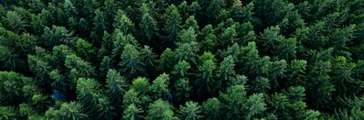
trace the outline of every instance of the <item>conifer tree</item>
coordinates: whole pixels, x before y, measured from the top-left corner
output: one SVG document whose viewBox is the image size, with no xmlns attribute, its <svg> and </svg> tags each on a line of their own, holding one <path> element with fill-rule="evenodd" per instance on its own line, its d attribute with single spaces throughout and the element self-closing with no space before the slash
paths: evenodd
<svg viewBox="0 0 364 120">
<path fill-rule="evenodd" d="M 131 79 L 141 75 L 145 75 L 145 70 L 144 65 L 145 67 L 144 63 L 141 62 L 141 58 L 140 53 L 136 48 L 135 46 L 128 44 L 124 47 L 123 53 L 121 54 L 119 66 L 121 67 L 121 72 L 125 74 L 123 75 L 129 79 Z"/>
<path fill-rule="evenodd" d="M 176 120 L 179 118 L 177 118 L 172 110 L 173 107 L 167 102 L 160 99 L 158 99 L 149 105 L 148 109 L 148 113 L 146 117 L 147 120 L 160 119 Z"/>
<path fill-rule="evenodd" d="M 107 73 L 106 80 L 106 82 L 105 87 L 107 88 L 107 92 L 106 92 L 109 98 L 109 100 L 111 104 L 116 110 L 120 110 L 119 108 L 121 107 L 123 99 L 122 97 L 125 93 L 127 90 L 128 86 L 127 82 L 124 77 L 121 76 L 116 70 L 110 69 L 109 69 Z"/>
<path fill-rule="evenodd" d="M 180 117 L 181 119 L 196 120 L 200 119 L 203 117 L 200 115 L 201 111 L 201 107 L 197 104 L 199 103 L 195 103 L 190 101 L 191 102 L 186 102 L 185 106 L 180 106 L 180 111 L 181 117 Z"/>
<path fill-rule="evenodd" d="M 177 7 L 173 5 L 171 5 L 166 8 L 164 15 L 165 24 L 163 28 L 163 30 L 167 33 L 167 37 L 164 41 L 164 44 L 167 44 L 169 46 L 173 45 L 178 37 L 177 33 L 178 34 L 180 32 L 181 28 L 182 19 Z"/>
</svg>

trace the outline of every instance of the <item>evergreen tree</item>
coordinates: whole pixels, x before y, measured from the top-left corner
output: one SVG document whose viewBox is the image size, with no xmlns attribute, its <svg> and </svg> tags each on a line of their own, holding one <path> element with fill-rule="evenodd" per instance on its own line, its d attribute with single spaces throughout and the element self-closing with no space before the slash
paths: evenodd
<svg viewBox="0 0 364 120">
<path fill-rule="evenodd" d="M 142 18 L 139 24 L 139 29 L 141 30 L 141 34 L 144 38 L 144 39 L 143 43 L 147 45 L 151 45 L 152 44 L 152 40 L 151 42 L 153 36 L 157 35 L 158 29 L 159 31 L 158 25 L 155 19 L 147 13 L 143 14 Z"/>
<path fill-rule="evenodd" d="M 121 76 L 116 70 L 110 69 L 109 69 L 107 73 L 106 80 L 106 82 L 105 87 L 107 88 L 107 92 L 106 92 L 109 98 L 109 100 L 111 104 L 116 110 L 120 110 L 120 108 L 122 104 L 123 99 L 122 97 L 125 93 L 127 90 L 128 86 L 127 82 L 124 77 Z M 107 102 L 106 100 L 105 102 Z"/>
<path fill-rule="evenodd" d="M 121 72 L 124 73 L 124 77 L 125 76 L 129 79 L 131 79 L 141 75 L 143 75 L 145 74 L 144 69 L 145 64 L 141 62 L 141 58 L 140 53 L 136 48 L 135 46 L 128 44 L 124 47 L 123 53 L 121 54 L 119 66 L 121 67 Z"/>
<path fill-rule="evenodd" d="M 62 104 L 61 108 L 57 112 L 57 118 L 65 119 L 69 119 L 78 120 L 84 119 L 88 117 L 87 115 L 82 113 L 82 108 L 80 104 L 73 102 L 69 103 L 66 103 Z"/>
<path fill-rule="evenodd" d="M 161 119 L 176 120 L 178 119 L 175 115 L 173 111 L 172 110 L 173 107 L 167 102 L 160 99 L 158 99 L 149 105 L 148 109 L 148 113 L 146 117 L 147 120 L 157 119 Z"/>
<path fill-rule="evenodd" d="M 207 120 L 219 119 L 220 117 L 221 112 L 220 114 L 220 112 L 222 105 L 220 101 L 218 100 L 220 99 L 214 98 L 210 98 L 204 102 L 202 106 L 202 110 L 203 114 Z"/>
<path fill-rule="evenodd" d="M 134 33 L 135 29 L 135 25 L 134 24 L 122 10 L 118 10 L 114 20 L 114 24 L 113 25 L 115 29 L 119 29 L 123 34 L 130 34 Z"/>
<path fill-rule="evenodd" d="M 164 41 L 164 45 L 165 43 L 168 47 L 169 46 L 173 45 L 178 37 L 178 35 L 176 35 L 180 32 L 181 28 L 181 25 L 182 19 L 177 7 L 173 5 L 171 5 L 166 8 L 164 15 L 165 24 L 163 28 L 163 29 L 168 35 L 166 39 Z"/>
<path fill-rule="evenodd" d="M 155 96 L 153 97 L 160 98 L 161 98 L 167 95 L 169 92 L 168 88 L 169 84 L 169 79 L 170 79 L 168 74 L 162 74 L 154 80 L 151 86 L 149 91 Z"/>
<path fill-rule="evenodd" d="M 123 116 L 123 120 L 136 120 L 144 118 L 139 114 L 143 113 L 143 110 L 137 107 L 133 104 L 132 104 L 130 105 L 129 105 L 127 109 L 124 111 Z"/>
<path fill-rule="evenodd" d="M 201 112 L 201 107 L 197 104 L 199 103 L 195 103 L 190 101 L 191 102 L 186 102 L 185 106 L 181 106 L 180 109 L 181 119 L 196 120 L 203 118 L 201 117 L 203 116 L 199 115 Z"/>
<path fill-rule="evenodd" d="M 220 99 L 224 104 L 221 113 L 221 114 L 226 113 L 224 116 L 225 117 L 228 119 L 241 118 L 239 117 L 242 113 L 242 107 L 247 100 L 246 95 L 247 94 L 244 86 L 242 85 L 237 85 L 227 88 L 227 89 L 226 93 L 220 94 L 219 100 Z M 215 104 L 219 104 L 219 102 L 215 100 L 212 99 L 211 102 L 213 102 Z M 215 114 L 214 116 L 216 116 Z M 216 108 L 215 109 L 216 111 Z"/>
<path fill-rule="evenodd" d="M 100 87 L 99 83 L 95 80 L 94 79 L 90 79 L 80 78 L 77 82 L 77 98 L 79 101 L 80 106 L 81 104 L 82 112 L 86 114 L 88 115 L 86 116 L 93 117 L 97 117 L 98 110 L 97 105 L 98 99 L 100 92 Z"/>
<path fill-rule="evenodd" d="M 160 58 L 158 62 L 159 63 L 158 68 L 159 71 L 164 72 L 165 72 L 165 73 L 170 71 L 170 69 L 171 71 L 176 62 L 175 58 L 176 54 L 169 48 L 167 48 L 167 50 L 166 48 L 160 56 Z"/>
</svg>

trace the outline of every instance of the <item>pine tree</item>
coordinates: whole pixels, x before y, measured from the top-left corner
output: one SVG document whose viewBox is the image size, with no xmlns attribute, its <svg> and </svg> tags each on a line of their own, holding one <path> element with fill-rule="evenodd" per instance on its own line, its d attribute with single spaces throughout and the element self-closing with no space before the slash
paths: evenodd
<svg viewBox="0 0 364 120">
<path fill-rule="evenodd" d="M 0 60 L 2 64 L 2 68 L 6 70 L 12 71 L 16 71 L 21 69 L 25 67 L 25 62 L 20 59 L 18 55 L 14 53 L 14 49 L 13 51 L 12 49 L 5 46 L 2 46 L 1 44 L 0 49 Z"/>
<path fill-rule="evenodd" d="M 181 114 L 180 118 L 182 119 L 195 120 L 201 119 L 203 117 L 200 115 L 201 111 L 201 107 L 197 104 L 199 103 L 195 103 L 190 101 L 188 102 L 186 102 L 185 106 L 180 106 L 180 114 Z"/>
<path fill-rule="evenodd" d="M 91 62 L 95 60 L 97 55 L 96 49 L 93 45 L 86 41 L 82 39 L 78 39 L 76 42 L 76 53 L 78 53 L 77 55 L 81 57 L 86 59 L 86 60 Z"/>
<path fill-rule="evenodd" d="M 69 44 L 73 42 L 71 41 L 73 33 L 68 31 L 65 27 L 55 26 L 53 24 L 52 28 L 46 27 L 44 29 L 44 34 L 43 32 L 42 38 L 44 42 L 43 44 L 44 44 L 50 49 L 54 47 L 55 46 L 59 45 L 63 43 L 65 43 Z"/>
<path fill-rule="evenodd" d="M 116 15 L 114 19 L 114 23 L 113 25 L 115 29 L 119 29 L 123 34 L 131 34 L 135 32 L 135 26 L 134 24 L 122 10 L 118 10 Z"/>
<path fill-rule="evenodd" d="M 143 43 L 147 45 L 152 45 L 153 41 L 152 43 L 152 37 L 156 35 L 157 35 L 158 30 L 159 30 L 157 22 L 152 16 L 147 13 L 146 13 L 142 15 L 142 18 L 139 24 L 139 28 L 141 31 L 141 33 L 140 33 L 144 38 Z"/>
<path fill-rule="evenodd" d="M 66 56 L 65 65 L 68 69 L 69 70 L 68 77 L 72 79 L 72 87 L 74 84 L 75 86 L 77 82 L 76 82 L 78 78 L 83 77 L 91 77 L 95 75 L 95 68 L 92 66 L 87 62 L 83 60 L 79 57 L 74 54 L 71 54 Z"/>
<path fill-rule="evenodd" d="M 197 22 L 195 18 L 195 16 L 189 16 L 185 22 L 185 24 L 183 26 L 184 29 L 189 29 L 190 27 L 194 29 L 195 32 L 198 32 L 199 31 L 199 27 Z"/>
<path fill-rule="evenodd" d="M 13 11 L 8 11 L 6 14 L 6 16 L 3 21 L 9 26 L 7 27 L 17 33 L 20 33 L 25 32 L 27 27 L 28 27 L 28 23 L 24 20 L 23 16 L 18 13 L 19 12 Z"/>
<path fill-rule="evenodd" d="M 219 119 L 220 117 L 221 112 L 220 112 L 222 105 L 220 101 L 218 100 L 220 99 L 214 98 L 211 98 L 207 99 L 204 103 L 203 101 L 202 110 L 203 114 L 207 120 L 210 120 Z"/>
<path fill-rule="evenodd" d="M 82 113 L 82 109 L 81 105 L 75 102 L 70 102 L 72 103 L 66 103 L 62 104 L 62 105 L 58 112 L 57 111 L 58 115 L 57 113 L 57 118 L 65 119 L 69 119 L 78 120 L 84 119 L 88 117 L 87 115 Z"/>
<path fill-rule="evenodd" d="M 169 89 L 168 88 L 170 79 L 168 74 L 162 74 L 154 80 L 150 88 L 149 92 L 151 92 L 154 96 L 156 98 L 162 98 L 168 94 L 169 93 Z"/>
<path fill-rule="evenodd" d="M 247 102 L 242 109 L 242 110 L 244 114 L 247 119 L 254 118 L 255 118 L 254 116 L 258 115 L 256 114 L 261 114 L 266 111 L 267 108 L 266 107 L 265 98 L 264 100 L 263 94 L 254 94 L 248 97 L 250 98 L 247 101 Z"/>
<path fill-rule="evenodd" d="M 134 79 L 132 83 L 131 89 L 135 90 L 135 91 L 143 94 L 149 92 L 150 87 L 151 87 L 149 83 L 147 78 L 143 77 L 139 77 L 135 79 Z"/>
<path fill-rule="evenodd" d="M 209 4 L 206 9 L 207 11 L 207 13 L 206 13 L 209 18 L 216 19 L 217 17 L 217 13 L 221 13 L 220 12 L 223 8 L 223 0 L 211 0 L 213 1 L 209 2 Z M 202 2 L 201 4 L 203 4 Z M 207 2 L 206 4 L 208 4 Z"/>
<path fill-rule="evenodd" d="M 335 86 L 330 83 L 330 79 L 329 72 L 331 72 L 331 68 L 332 66 L 330 62 L 319 61 L 319 62 L 313 64 L 313 65 L 310 71 L 308 79 L 309 83 L 308 84 L 308 96 L 307 96 L 311 101 L 308 103 L 311 104 L 316 108 L 324 108 L 327 103 L 331 100 L 332 92 L 335 91 Z"/>
<path fill-rule="evenodd" d="M 286 84 L 291 85 L 302 85 L 307 84 L 302 81 L 304 79 L 305 75 L 306 71 L 305 73 L 307 66 L 307 61 L 303 60 L 294 60 L 292 61 L 291 61 L 290 65 L 287 70 L 288 74 L 287 72 L 288 77 L 287 75 L 288 83 Z"/>
<path fill-rule="evenodd" d="M 167 73 L 167 72 L 171 71 L 176 62 L 175 58 L 176 54 L 169 48 L 167 48 L 167 50 L 166 48 L 160 56 L 160 59 L 158 61 L 159 65 L 158 63 L 158 69 L 159 71 Z"/>
<path fill-rule="evenodd" d="M 235 32 L 236 26 L 234 25 L 231 26 L 225 29 L 221 35 L 219 40 L 221 41 L 219 42 L 221 46 L 229 46 L 236 42 L 237 41 L 236 39 L 237 35 L 236 30 Z"/>
<path fill-rule="evenodd" d="M 220 94 L 219 98 L 224 105 L 221 107 L 223 107 L 221 113 L 221 114 L 226 113 L 226 118 L 229 119 L 239 118 L 239 114 L 240 116 L 242 111 L 241 108 L 242 106 L 246 101 L 247 100 L 246 95 L 247 94 L 244 86 L 242 85 L 235 85 L 235 86 L 228 87 L 226 93 Z M 213 100 L 215 104 L 218 104 L 219 102 L 215 100 Z M 217 109 L 215 108 L 214 108 L 215 110 Z M 214 116 L 216 116 L 215 114 Z M 221 117 L 223 117 L 222 115 Z"/>
<path fill-rule="evenodd" d="M 123 103 L 122 107 L 125 108 L 129 107 L 128 106 L 133 104 L 137 106 L 140 106 L 141 102 L 140 98 L 139 97 L 139 92 L 138 92 L 133 89 L 130 89 L 124 94 L 123 99 Z"/>
<path fill-rule="evenodd" d="M 123 114 L 123 118 L 121 119 L 126 120 L 136 120 L 141 119 L 143 118 L 141 114 L 143 113 L 143 110 L 139 108 L 133 104 L 132 104 L 128 106 L 126 110 L 125 110 Z"/>
<path fill-rule="evenodd" d="M 181 28 L 181 24 L 182 20 L 181 16 L 178 11 L 178 8 L 176 6 L 172 5 L 171 5 L 166 8 L 164 15 L 165 24 L 163 28 L 163 29 L 168 35 L 167 39 L 165 40 L 164 41 L 164 45 L 165 43 L 168 47 L 169 46 L 173 45 L 176 41 L 178 37 L 177 33 L 178 34 L 180 32 Z"/>
<path fill-rule="evenodd" d="M 275 91 L 279 88 L 281 87 L 280 84 L 281 82 L 278 80 L 286 78 L 285 77 L 285 75 L 287 67 L 287 62 L 284 60 L 279 60 L 281 61 L 276 61 L 272 62 L 271 66 L 270 64 L 269 80 L 270 80 L 273 91 Z"/>
<path fill-rule="evenodd" d="M 118 29 L 117 28 L 114 32 L 113 39 L 114 40 L 113 45 L 112 54 L 114 59 L 119 59 L 121 54 L 122 54 L 123 51 L 125 46 L 128 44 L 134 45 L 136 47 L 140 46 L 137 40 L 130 34 L 124 34 Z"/>
<path fill-rule="evenodd" d="M 240 45 L 246 45 L 249 43 L 247 42 L 252 42 L 256 40 L 256 35 L 254 31 L 254 27 L 251 22 L 245 22 L 247 23 L 243 23 L 238 26 L 237 27 L 236 31 L 237 35 L 237 39 L 239 40 L 235 41 Z"/>
<path fill-rule="evenodd" d="M 95 80 L 94 79 L 90 79 L 80 78 L 77 82 L 77 86 L 76 91 L 78 95 L 77 96 L 79 103 L 82 107 L 83 113 L 87 114 L 90 117 L 97 117 L 96 114 L 98 110 L 97 105 L 98 99 L 100 92 L 100 87 L 99 83 Z"/>
<path fill-rule="evenodd" d="M 156 74 L 155 66 L 156 62 L 155 59 L 156 61 L 156 55 L 153 51 L 149 46 L 144 46 L 144 47 L 141 51 L 140 50 L 141 54 L 142 59 L 141 57 L 142 62 L 145 64 L 146 69 L 148 72 L 148 76 L 152 77 L 156 76 L 157 72 Z"/>
<path fill-rule="evenodd" d="M 175 115 L 172 110 L 173 107 L 167 102 L 160 99 L 158 99 L 149 105 L 147 114 L 146 119 L 147 120 L 161 119 L 176 120 L 178 119 Z"/>
<path fill-rule="evenodd" d="M 198 92 L 197 93 L 198 95 L 209 94 L 211 94 L 206 96 L 210 96 L 212 94 L 213 90 L 212 86 L 215 81 L 214 77 L 215 73 L 216 66 L 213 60 L 207 60 L 205 61 L 204 61 L 202 66 L 199 67 L 199 73 L 200 71 L 199 78 L 196 82 L 195 85 Z"/>
<path fill-rule="evenodd" d="M 224 89 L 228 87 L 230 85 L 234 85 L 232 84 L 235 78 L 236 74 L 235 69 L 234 71 L 235 63 L 234 59 L 231 55 L 229 56 L 224 58 L 224 59 L 220 64 L 220 66 L 218 72 L 218 82 L 216 90 L 217 89 Z"/>
<path fill-rule="evenodd" d="M 96 117 L 99 119 L 114 119 L 114 118 L 117 114 L 115 112 L 115 107 L 113 107 L 109 101 L 110 100 L 106 98 L 108 97 L 100 97 L 99 99 L 98 97 L 97 112 L 100 114 Z"/>
<path fill-rule="evenodd" d="M 174 88 L 174 92 L 172 92 L 174 97 L 173 102 L 175 104 L 183 103 L 191 98 L 193 89 L 192 88 L 190 81 L 188 78 L 181 78 L 177 80 L 176 80 L 173 87 Z"/>
<path fill-rule="evenodd" d="M 276 52 L 279 53 L 277 50 L 277 48 L 279 45 L 280 41 L 282 41 L 284 40 L 284 36 L 280 35 L 280 28 L 277 26 L 273 26 L 266 29 L 265 29 L 263 33 L 261 33 L 259 43 L 261 43 L 263 49 L 262 49 L 265 53 L 272 54 Z"/>
<path fill-rule="evenodd" d="M 264 27 L 265 26 L 271 26 L 276 24 L 284 19 L 284 18 L 288 13 L 294 9 L 294 5 L 286 0 L 278 0 L 273 2 L 268 0 L 253 0 L 254 7 L 255 11 L 255 15 L 260 19 L 259 26 L 260 29 Z"/>
<path fill-rule="evenodd" d="M 191 64 L 195 65 L 197 63 L 196 58 L 197 57 L 196 53 L 198 52 L 198 48 L 194 46 L 192 45 L 194 44 L 188 43 L 182 43 L 177 47 L 179 48 L 175 49 L 176 56 L 176 60 L 178 61 L 182 61 L 184 60 L 190 63 Z"/>
<path fill-rule="evenodd" d="M 120 60 L 119 66 L 121 67 L 121 72 L 125 74 L 123 75 L 129 79 L 131 79 L 141 75 L 145 75 L 145 70 L 144 65 L 145 67 L 144 63 L 141 62 L 141 57 L 140 53 L 136 48 L 135 46 L 128 44 L 124 47 L 124 50 L 121 55 Z"/>
<path fill-rule="evenodd" d="M 105 87 L 107 88 L 106 92 L 109 98 L 109 100 L 111 104 L 116 110 L 120 110 L 120 108 L 122 104 L 123 99 L 122 97 L 125 93 L 127 91 L 128 85 L 124 77 L 121 76 L 116 70 L 110 69 L 109 69 L 107 73 L 106 80 L 106 82 Z"/>
</svg>

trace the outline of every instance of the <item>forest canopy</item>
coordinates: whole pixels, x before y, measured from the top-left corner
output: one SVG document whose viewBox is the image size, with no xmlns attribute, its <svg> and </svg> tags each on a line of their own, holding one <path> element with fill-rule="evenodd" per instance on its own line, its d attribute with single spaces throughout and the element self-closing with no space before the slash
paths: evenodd
<svg viewBox="0 0 364 120">
<path fill-rule="evenodd" d="M 16 120 L 20 119 L 39 120 L 111 120 L 115 119 L 132 120 L 266 120 L 364 120 L 364 0 L 11 0 L 0 0 L 0 120 Z"/>
</svg>

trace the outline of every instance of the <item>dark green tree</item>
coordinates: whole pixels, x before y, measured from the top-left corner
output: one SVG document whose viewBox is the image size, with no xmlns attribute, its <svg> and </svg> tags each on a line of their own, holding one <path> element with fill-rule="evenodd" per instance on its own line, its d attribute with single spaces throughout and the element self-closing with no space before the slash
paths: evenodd
<svg viewBox="0 0 364 120">
<path fill-rule="evenodd" d="M 72 103 L 66 103 L 62 104 L 61 108 L 56 112 L 57 114 L 57 118 L 65 119 L 80 120 L 85 119 L 90 116 L 85 115 L 87 114 L 82 113 L 82 109 L 81 105 L 75 102 L 70 102 Z"/>
<path fill-rule="evenodd" d="M 226 93 L 224 93 L 220 94 L 219 98 L 223 104 L 221 109 L 222 111 L 216 115 L 212 115 L 218 117 L 219 114 L 223 115 L 224 113 L 224 116 L 219 116 L 221 117 L 225 117 L 228 119 L 241 118 L 239 117 L 242 113 L 242 107 L 247 100 L 247 94 L 244 86 L 242 85 L 237 85 L 227 88 L 227 89 Z M 211 100 L 207 100 L 215 104 L 220 104 L 218 103 L 220 102 L 213 99 Z M 210 110 L 218 111 L 218 107 Z M 209 117 L 211 118 L 210 115 Z M 211 105 L 210 107 L 212 107 Z M 207 109 L 206 107 L 205 109 Z M 210 112 L 209 114 L 211 114 Z"/>
<path fill-rule="evenodd" d="M 143 118 L 141 114 L 143 113 L 143 110 L 139 108 L 133 104 L 132 104 L 128 106 L 125 110 L 123 114 L 123 118 L 121 119 L 126 120 L 136 120 L 141 119 Z"/>
<path fill-rule="evenodd" d="M 124 75 L 126 78 L 131 79 L 141 75 L 145 75 L 145 67 L 144 69 L 145 64 L 141 62 L 141 55 L 139 51 L 137 50 L 135 46 L 128 44 L 124 47 L 124 49 L 121 55 L 120 60 L 119 66 L 121 67 L 121 70 L 120 70 Z"/>
<path fill-rule="evenodd" d="M 331 71 L 332 65 L 329 61 L 325 62 L 324 61 L 321 61 L 314 63 L 308 74 L 309 77 L 307 77 L 308 82 L 310 82 L 307 85 L 308 91 L 307 95 L 308 99 L 312 100 L 313 101 L 309 101 L 308 104 L 312 104 L 315 108 L 324 108 L 328 106 L 324 106 L 329 103 L 329 102 L 332 98 L 332 94 L 335 90 L 335 86 L 331 83 L 330 82 L 330 78 L 329 74 Z"/>
<path fill-rule="evenodd" d="M 114 23 L 113 25 L 115 29 L 119 29 L 123 34 L 131 34 L 135 32 L 135 26 L 134 24 L 128 17 L 125 13 L 124 11 L 120 10 L 118 10 L 116 15 L 114 19 Z"/>
<path fill-rule="evenodd" d="M 265 100 L 263 96 L 263 94 L 254 94 L 250 96 L 249 97 L 249 98 L 246 103 L 242 109 L 243 113 L 245 118 L 249 119 L 253 118 L 257 118 L 254 116 L 259 116 L 257 115 L 262 114 L 266 111 L 267 108 L 265 107 L 267 106 L 265 102 Z"/>
<path fill-rule="evenodd" d="M 84 113 L 88 115 L 86 116 L 93 117 L 99 117 L 97 116 L 98 114 L 96 113 L 99 113 L 99 108 L 97 107 L 98 99 L 98 98 L 100 94 L 100 85 L 96 80 L 92 79 L 90 79 L 80 78 L 79 80 L 78 78 L 76 90 L 77 94 L 77 99 L 82 109 L 82 113 Z"/>
<path fill-rule="evenodd" d="M 204 103 L 203 101 L 202 109 L 202 112 L 205 117 L 204 118 L 208 120 L 210 120 L 219 119 L 220 117 L 221 111 L 220 111 L 222 106 L 221 101 L 220 103 L 219 99 L 215 98 L 211 98 L 207 99 Z"/>
<path fill-rule="evenodd" d="M 159 33 L 157 33 L 159 29 L 158 26 L 157 22 L 152 16 L 147 13 L 146 13 L 142 15 L 142 18 L 139 24 L 139 28 L 141 31 L 140 35 L 144 37 L 143 42 L 144 44 L 148 45 L 152 45 L 153 41 L 152 42 L 152 37 L 158 34 Z"/>
<path fill-rule="evenodd" d="M 109 69 L 107 73 L 106 80 L 106 82 L 105 87 L 107 88 L 106 92 L 109 98 L 109 100 L 111 104 L 116 110 L 120 110 L 122 108 L 120 108 L 122 104 L 123 98 L 122 98 L 127 90 L 128 86 L 127 82 L 124 77 L 121 76 L 116 70 L 110 69 Z"/>
<path fill-rule="evenodd" d="M 150 88 L 149 92 L 151 92 L 152 93 L 154 98 L 162 98 L 168 94 L 170 90 L 168 88 L 170 79 L 168 74 L 162 74 L 154 80 Z"/>
<path fill-rule="evenodd" d="M 212 86 L 214 85 L 212 84 L 216 82 L 214 78 L 215 74 L 216 66 L 213 60 L 210 59 L 203 62 L 202 66 L 199 67 L 199 78 L 196 82 L 195 85 L 197 90 L 197 94 L 200 95 L 209 94 L 206 96 L 210 96 L 212 94 L 213 90 Z"/>
<path fill-rule="evenodd" d="M 98 97 L 97 112 L 99 115 L 96 117 L 99 119 L 114 119 L 117 114 L 116 115 L 115 107 L 113 107 L 109 99 L 106 99 L 108 98 L 104 96 L 99 98 Z"/>
<path fill-rule="evenodd" d="M 160 56 L 158 61 L 159 65 L 158 63 L 158 69 L 159 71 L 167 73 L 167 72 L 171 71 L 173 67 L 176 63 L 176 53 L 175 53 L 169 48 L 168 48 L 163 51 L 163 52 Z"/>
<path fill-rule="evenodd" d="M 19 58 L 19 55 L 15 54 L 13 49 L 5 46 L 2 46 L 1 44 L 0 49 L 0 58 L 1 64 L 3 69 L 11 71 L 16 71 L 24 68 L 25 66 L 25 62 Z"/>
<path fill-rule="evenodd" d="M 180 106 L 180 110 L 179 113 L 181 114 L 180 117 L 181 119 L 194 120 L 198 120 L 202 118 L 201 113 L 201 107 L 197 104 L 199 103 L 195 103 L 191 101 L 187 102 L 186 102 L 185 106 Z"/>
<path fill-rule="evenodd" d="M 147 120 L 161 119 L 170 120 L 176 120 L 179 118 L 177 118 L 172 110 L 173 107 L 167 102 L 160 99 L 158 99 L 149 105 L 147 114 L 146 119 Z"/>
<path fill-rule="evenodd" d="M 67 44 L 71 44 L 72 42 L 72 37 L 73 33 L 68 31 L 65 27 L 62 27 L 53 25 L 52 28 L 46 27 L 44 28 L 44 32 L 42 36 L 43 44 L 44 44 L 50 49 L 54 47 L 55 46 L 62 44 L 62 43 Z"/>
<path fill-rule="evenodd" d="M 164 45 L 165 43 L 168 47 L 169 46 L 173 45 L 176 41 L 178 37 L 178 33 L 180 32 L 181 28 L 182 19 L 177 7 L 173 5 L 171 5 L 165 10 L 164 17 L 165 23 L 163 29 L 167 34 L 167 38 L 164 41 Z"/>
</svg>

